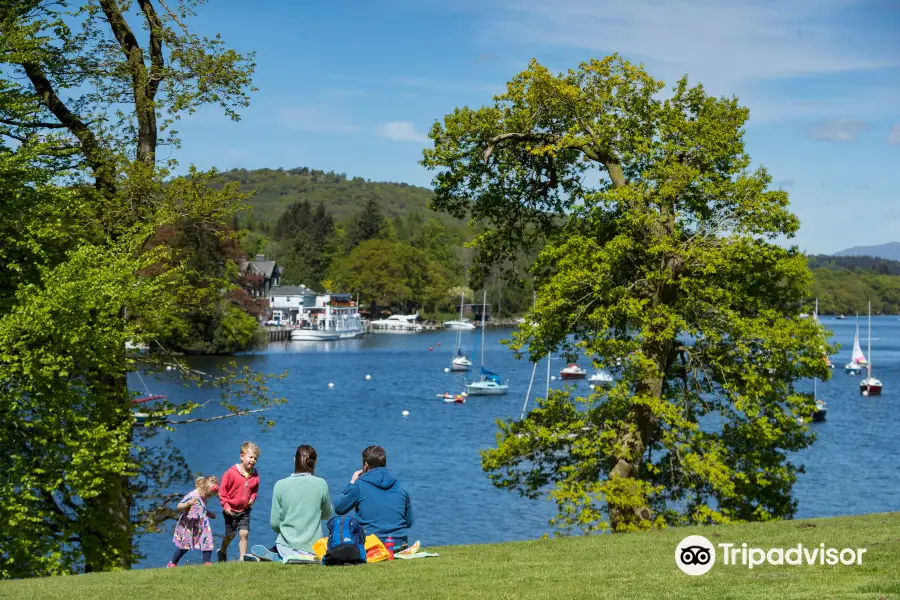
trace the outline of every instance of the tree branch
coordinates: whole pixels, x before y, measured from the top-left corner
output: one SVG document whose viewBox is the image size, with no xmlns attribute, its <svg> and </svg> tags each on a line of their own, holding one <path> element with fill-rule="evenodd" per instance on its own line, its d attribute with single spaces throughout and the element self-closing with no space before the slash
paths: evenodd
<svg viewBox="0 0 900 600">
<path fill-rule="evenodd" d="M 151 0 L 137 0 L 146 18 L 150 32 L 150 38 L 149 47 L 151 58 L 151 70 L 148 84 L 149 90 L 148 95 L 151 100 L 154 99 L 163 76 L 164 62 L 162 50 L 162 39 L 163 29 L 162 22 L 150 1 Z"/>
<path fill-rule="evenodd" d="M 241 411 L 237 413 L 206 418 L 196 418 L 177 421 L 173 420 L 167 420 L 163 421 L 165 424 L 178 425 L 200 422 L 209 422 L 224 419 L 243 416 L 250 414 L 257 413 L 269 410 L 269 408 L 263 408 L 261 409 L 257 409 L 245 411 Z"/>
<path fill-rule="evenodd" d="M 604 165 L 615 187 L 620 188 L 628 185 L 621 164 L 611 151 L 599 149 L 595 146 L 588 144 L 564 145 L 561 149 L 570 149 L 579 151 L 587 157 Z M 488 145 L 483 154 L 483 160 L 486 166 L 489 159 L 497 145 L 507 140 L 522 141 L 537 141 L 545 143 L 556 143 L 560 138 L 554 135 L 534 132 L 523 133 L 519 132 L 510 132 L 496 135 L 488 141 Z"/>
<path fill-rule="evenodd" d="M 55 92 L 52 85 L 45 75 L 40 65 L 28 62 L 21 65 L 43 103 L 56 117 L 79 141 L 83 152 L 95 176 L 95 186 L 105 197 L 113 197 L 116 192 L 114 173 L 102 147 L 93 133 L 81 119 L 70 110 Z"/>
<path fill-rule="evenodd" d="M 148 78 L 143 52 L 121 11 L 116 0 L 99 0 L 100 5 L 121 48 L 131 71 L 135 111 L 138 122 L 138 138 L 137 159 L 150 166 L 154 163 L 157 137 L 156 114 L 153 98 L 159 83 Z M 151 57 L 155 70 L 157 60 L 162 61 L 161 29 L 154 35 L 154 27 L 151 22 L 151 45 L 157 44 L 158 57 L 151 47 Z M 139 0 L 142 6 L 149 0 Z M 149 7 L 154 18 L 157 14 Z"/>
<path fill-rule="evenodd" d="M 68 126 L 61 123 L 37 122 L 25 123 L 27 122 L 19 122 L 0 118 L 0 124 L 3 124 L 20 127 L 39 128 L 64 129 Z"/>
</svg>

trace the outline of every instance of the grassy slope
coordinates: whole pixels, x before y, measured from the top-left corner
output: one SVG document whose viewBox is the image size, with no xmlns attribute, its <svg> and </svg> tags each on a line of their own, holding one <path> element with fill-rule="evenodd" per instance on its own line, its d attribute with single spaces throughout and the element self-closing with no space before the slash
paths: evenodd
<svg viewBox="0 0 900 600">
<path fill-rule="evenodd" d="M 432 190 L 402 183 L 366 181 L 360 178 L 345 179 L 342 175 L 315 173 L 305 173 L 300 170 L 284 170 L 261 169 L 257 170 L 233 170 L 220 173 L 225 181 L 240 181 L 242 192 L 255 191 L 255 195 L 247 201 L 256 217 L 261 222 L 274 222 L 290 204 L 302 200 L 308 200 L 315 206 L 322 200 L 328 211 L 339 221 L 344 221 L 357 211 L 369 197 L 375 197 L 388 218 L 413 212 L 422 213 L 426 219 L 433 217 L 441 219 L 446 224 L 459 226 L 464 223 L 442 213 L 437 213 L 425 208 L 432 196 Z"/>
<path fill-rule="evenodd" d="M 128 573 L 98 574 L 0 583 L 0 597 L 26 600 L 135 598 L 143 600 L 170 598 L 208 598 L 218 600 L 274 600 L 282 598 L 401 598 L 411 600 L 442 598 L 461 600 L 491 598 L 618 598 L 657 599 L 661 598 L 774 600 L 782 598 L 900 599 L 900 512 L 851 517 L 699 528 L 685 528 L 642 534 L 561 538 L 539 541 L 439 548 L 440 558 L 339 568 L 246 563 L 137 570 Z M 685 576 L 675 567 L 674 554 L 678 542 L 689 534 L 703 534 L 715 543 L 731 542 L 765 548 L 795 545 L 867 548 L 862 566 L 766 566 L 755 568 L 721 566 L 721 555 L 711 573 L 698 577 Z"/>
</svg>

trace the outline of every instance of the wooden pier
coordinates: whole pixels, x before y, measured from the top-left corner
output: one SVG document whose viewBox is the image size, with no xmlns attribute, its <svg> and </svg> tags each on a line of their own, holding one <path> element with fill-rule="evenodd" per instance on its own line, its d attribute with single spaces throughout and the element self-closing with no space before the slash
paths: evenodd
<svg viewBox="0 0 900 600">
<path fill-rule="evenodd" d="M 284 341 L 290 341 L 291 328 L 286 326 L 279 326 L 277 327 L 266 327 L 269 342 Z"/>
</svg>

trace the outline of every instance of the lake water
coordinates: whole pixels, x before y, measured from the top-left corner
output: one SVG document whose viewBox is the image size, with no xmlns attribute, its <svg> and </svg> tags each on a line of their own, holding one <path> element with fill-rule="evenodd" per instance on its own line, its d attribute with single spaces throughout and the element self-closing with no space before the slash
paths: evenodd
<svg viewBox="0 0 900 600">
<path fill-rule="evenodd" d="M 237 357 L 237 362 L 267 373 L 289 372 L 289 376 L 272 387 L 290 402 L 266 413 L 278 422 L 270 432 L 261 433 L 252 416 L 178 427 L 171 435 L 195 472 L 219 476 L 237 460 L 242 441 L 255 440 L 262 452 L 257 466 L 261 479 L 260 495 L 252 514 L 250 544 L 271 545 L 275 540 L 268 523 L 272 485 L 292 472 L 294 451 L 300 443 L 315 446 L 319 456 L 317 474 L 328 481 L 332 497 L 337 497 L 361 462 L 360 450 L 373 443 L 386 449 L 389 469 L 410 492 L 417 520 L 409 535 L 428 546 L 533 539 L 552 532 L 547 522 L 555 512 L 552 502 L 528 500 L 492 487 L 480 466 L 479 450 L 495 445 L 496 418 L 519 417 L 532 370 L 527 360 L 517 361 L 500 340 L 511 335 L 511 329 L 486 331 L 485 365 L 509 380 L 509 396 L 477 397 L 463 405 L 442 403 L 435 394 L 462 391 L 463 374 L 443 372 L 455 352 L 456 332 L 447 330 L 414 334 L 377 334 L 347 342 L 271 344 L 264 353 Z M 843 366 L 849 359 L 856 322 L 821 317 L 842 347 L 832 358 L 835 368 L 832 380 L 818 385 L 819 397 L 828 402 L 827 422 L 812 425 L 819 436 L 815 444 L 794 459 L 807 467 L 795 487 L 799 518 L 900 510 L 900 438 L 897 434 L 900 392 L 900 320 L 896 317 L 872 318 L 872 372 L 886 384 L 881 397 L 863 397 L 858 390 L 859 377 L 844 375 Z M 146 556 L 139 567 L 163 566 L 173 551 L 170 522 L 161 533 L 144 536 L 138 543 Z M 157 378 L 145 378 L 153 393 L 167 394 L 171 400 L 213 400 L 205 415 L 221 414 L 215 394 L 191 396 L 166 373 Z M 207 372 L 228 359 L 196 356 L 188 361 L 194 367 Z M 539 364 L 531 399 L 546 387 L 546 364 Z M 211 508 L 219 515 L 212 527 L 219 538 L 223 527 L 218 500 L 211 500 Z M 470 352 L 479 333 L 463 332 L 463 348 Z M 181 564 L 200 561 L 199 552 L 191 552 Z M 551 372 L 556 376 L 565 363 L 554 359 Z M 865 321 L 860 319 L 862 346 L 866 352 Z M 228 557 L 237 557 L 236 539 Z M 143 389 L 133 375 L 132 389 Z M 577 385 L 587 392 L 587 381 Z"/>
</svg>

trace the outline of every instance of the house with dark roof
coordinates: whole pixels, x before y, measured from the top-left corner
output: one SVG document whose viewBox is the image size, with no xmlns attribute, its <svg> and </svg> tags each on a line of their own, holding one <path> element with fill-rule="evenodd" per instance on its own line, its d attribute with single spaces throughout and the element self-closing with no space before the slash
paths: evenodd
<svg viewBox="0 0 900 600">
<path fill-rule="evenodd" d="M 272 313 L 272 319 L 288 323 L 297 323 L 304 306 L 308 308 L 315 306 L 318 293 L 302 285 L 281 285 L 271 287 L 267 297 Z"/>
<path fill-rule="evenodd" d="M 253 297 L 267 297 L 271 288 L 279 285 L 282 276 L 282 272 L 280 268 L 274 260 L 266 260 L 265 254 L 258 254 L 255 260 L 251 261 L 240 261 L 239 266 L 244 277 L 244 286 Z"/>
</svg>

